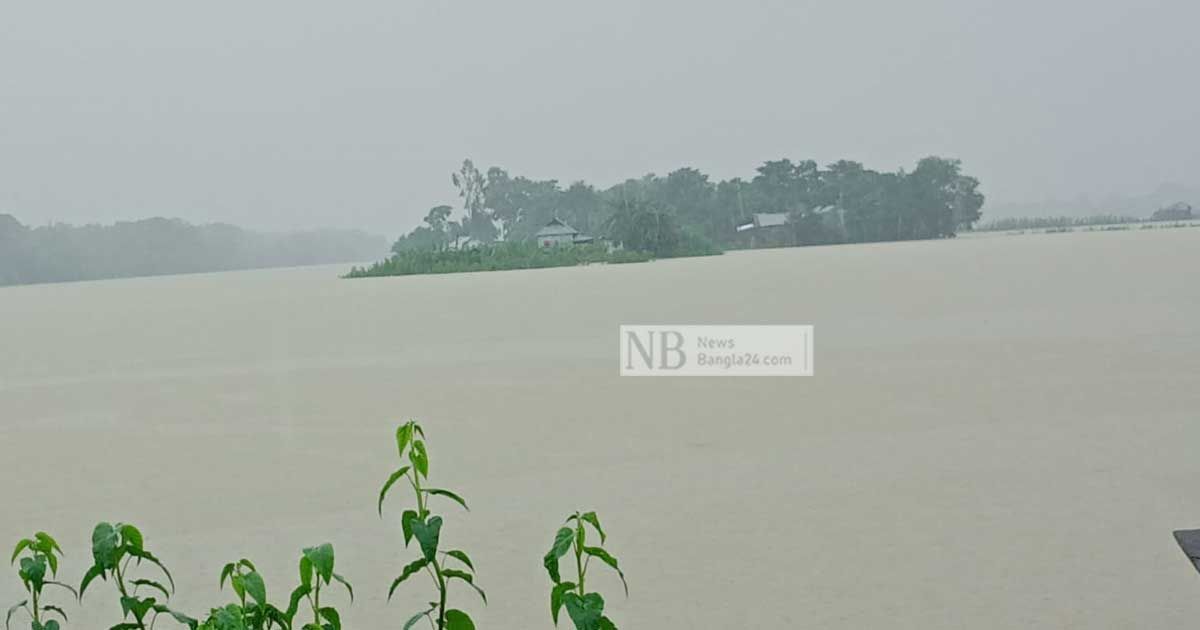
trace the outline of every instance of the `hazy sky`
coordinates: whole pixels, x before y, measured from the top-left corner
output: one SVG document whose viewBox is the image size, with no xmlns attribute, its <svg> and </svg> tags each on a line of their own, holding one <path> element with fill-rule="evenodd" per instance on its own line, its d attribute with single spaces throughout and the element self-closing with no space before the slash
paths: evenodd
<svg viewBox="0 0 1200 630">
<path fill-rule="evenodd" d="M 1139 0 L 948 0 L 779 2 L 506 0 L 483 2 L 209 0 L 205 2 L 11 0 L 0 5 L 0 208 L 27 223 L 106 221 L 162 215 L 267 228 L 359 227 L 393 235 L 414 225 L 431 205 L 456 201 L 448 174 L 466 157 L 528 176 L 609 184 L 634 176 L 692 165 L 716 177 L 749 176 L 760 161 L 784 156 L 829 162 L 844 157 L 890 171 L 931 153 L 960 157 L 994 202 L 1149 191 L 1163 182 L 1200 183 L 1200 2 Z"/>
</svg>

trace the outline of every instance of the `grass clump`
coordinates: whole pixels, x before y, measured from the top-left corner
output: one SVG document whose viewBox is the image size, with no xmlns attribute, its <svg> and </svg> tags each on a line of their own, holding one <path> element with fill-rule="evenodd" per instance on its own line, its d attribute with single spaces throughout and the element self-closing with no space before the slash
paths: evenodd
<svg viewBox="0 0 1200 630">
<path fill-rule="evenodd" d="M 624 263 L 649 261 L 653 256 L 641 252 L 618 250 L 610 252 L 606 246 L 599 244 L 551 247 L 543 247 L 533 243 L 498 243 L 469 249 L 455 250 L 407 250 L 398 252 L 389 258 L 365 268 L 355 267 L 344 277 L 353 278 L 387 276 L 529 269 L 571 266 L 599 263 Z"/>
</svg>

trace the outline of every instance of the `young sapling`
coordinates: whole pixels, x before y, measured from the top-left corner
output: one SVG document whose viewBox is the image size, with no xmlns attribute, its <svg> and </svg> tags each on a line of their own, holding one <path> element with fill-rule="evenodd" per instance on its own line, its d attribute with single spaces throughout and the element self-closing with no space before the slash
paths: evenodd
<svg viewBox="0 0 1200 630">
<path fill-rule="evenodd" d="M 567 525 L 558 530 L 551 548 L 544 557 L 543 563 L 553 583 L 550 598 L 550 606 L 553 620 L 556 626 L 561 609 L 565 606 L 568 614 L 577 630 L 616 630 L 615 624 L 603 614 L 605 602 L 599 593 L 586 591 L 585 580 L 591 559 L 597 559 L 617 572 L 628 597 L 628 586 L 617 559 L 604 549 L 606 535 L 595 512 L 575 512 L 566 521 Z M 574 556 L 575 581 L 563 581 L 560 573 L 559 560 L 569 552 Z M 600 545 L 588 546 L 585 523 L 593 529 L 600 538 Z"/>
<path fill-rule="evenodd" d="M 78 596 L 74 588 L 56 580 L 62 550 L 54 538 L 44 532 L 38 532 L 31 538 L 23 539 L 18 542 L 12 555 L 10 564 L 15 564 L 20 556 L 18 575 L 29 597 L 8 609 L 5 620 L 6 629 L 10 627 L 10 623 L 15 613 L 22 609 L 31 617 L 31 630 L 59 630 L 60 626 L 59 621 L 49 617 L 56 614 L 66 624 L 68 616 L 61 607 L 46 603 L 43 591 L 45 586 L 55 586 L 66 590 Z"/>
<path fill-rule="evenodd" d="M 486 604 L 486 594 L 475 582 L 475 568 L 468 554 L 458 549 L 443 551 L 439 548 L 443 523 L 442 517 L 433 515 L 429 508 L 429 501 L 433 496 L 445 497 L 468 509 L 465 500 L 457 494 L 448 490 L 425 486 L 429 476 L 429 460 L 423 428 L 413 420 L 398 427 L 396 434 L 398 455 L 403 465 L 391 474 L 379 493 L 378 510 L 381 516 L 383 503 L 390 489 L 403 478 L 412 489 L 416 504 L 414 509 L 404 510 L 401 519 L 401 527 L 406 548 L 413 538 L 417 539 L 422 556 L 404 567 L 401 573 L 393 582 L 388 594 L 389 600 L 401 583 L 423 570 L 428 574 L 437 591 L 437 601 L 430 602 L 429 607 L 411 616 L 403 626 L 403 630 L 408 630 L 426 617 L 434 630 L 475 630 L 474 622 L 466 612 L 448 607 L 448 586 L 451 580 L 457 579 L 464 582 L 475 590 Z"/>
<path fill-rule="evenodd" d="M 112 524 L 103 521 L 95 527 L 92 537 L 92 550 L 94 565 L 86 572 L 79 589 L 79 598 L 84 595 L 89 585 L 97 578 L 112 580 L 119 593 L 119 600 L 125 620 L 134 619 L 113 627 L 123 630 L 146 630 L 153 626 L 159 614 L 166 613 L 178 622 L 194 629 L 199 625 L 197 620 L 169 608 L 166 604 L 175 587 L 172 576 L 162 562 L 144 547 L 143 534 L 133 525 L 120 523 Z M 159 581 L 145 578 L 132 578 L 131 571 L 140 566 L 143 561 L 153 564 L 165 575 L 169 588 Z M 153 595 L 144 596 L 147 591 Z M 160 593 L 163 600 L 157 599 Z"/>
<path fill-rule="evenodd" d="M 340 614 L 336 608 L 322 604 L 321 596 L 324 588 L 336 581 L 347 589 L 352 603 L 354 598 L 353 588 L 343 577 L 334 571 L 335 555 L 331 544 L 326 543 L 318 546 L 303 549 L 299 564 L 300 584 L 292 593 L 288 610 L 285 614 L 290 626 L 298 613 L 300 604 L 304 600 L 311 610 L 313 621 L 302 626 L 302 630 L 341 630 Z"/>
</svg>

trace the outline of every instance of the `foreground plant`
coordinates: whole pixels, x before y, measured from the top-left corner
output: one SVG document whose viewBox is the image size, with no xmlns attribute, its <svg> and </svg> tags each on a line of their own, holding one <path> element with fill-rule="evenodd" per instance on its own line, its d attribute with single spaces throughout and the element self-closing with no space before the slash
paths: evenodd
<svg viewBox="0 0 1200 630">
<path fill-rule="evenodd" d="M 80 600 L 90 584 L 97 578 L 107 581 L 111 578 L 118 591 L 120 604 L 126 621 L 132 616 L 133 621 L 114 626 L 112 630 L 145 630 L 153 626 L 159 614 L 166 613 L 180 623 L 194 629 L 199 624 L 197 620 L 169 608 L 166 604 L 175 588 L 171 574 L 158 558 L 144 548 L 144 539 L 142 534 L 134 525 L 102 522 L 95 527 L 92 537 L 92 550 L 94 565 L 86 572 L 79 589 Z M 142 578 L 131 579 L 130 570 L 140 566 L 143 561 L 153 564 L 165 575 L 170 588 L 155 580 Z M 155 596 L 142 596 L 143 591 L 162 595 L 162 602 Z"/>
<path fill-rule="evenodd" d="M 300 585 L 292 592 L 288 610 L 284 616 L 288 623 L 287 627 L 291 627 L 297 614 L 302 601 L 306 602 L 311 610 L 313 621 L 302 626 L 303 630 L 341 630 L 340 614 L 336 608 L 322 605 L 321 596 L 323 588 L 336 581 L 347 589 L 352 603 L 354 598 L 353 588 L 343 577 L 334 571 L 335 555 L 331 544 L 326 543 L 318 546 L 304 549 L 299 563 Z"/>
<path fill-rule="evenodd" d="M 223 589 L 227 580 L 239 601 L 218 609 L 212 610 L 209 616 L 200 626 L 200 630 L 269 630 L 276 627 L 283 629 L 289 629 L 292 621 L 285 612 L 268 603 L 265 582 L 252 562 L 246 559 L 226 564 L 220 575 L 219 586 Z"/>
<path fill-rule="evenodd" d="M 18 541 L 9 564 L 15 563 L 22 552 L 28 554 L 20 558 L 18 574 L 30 598 L 22 601 L 8 609 L 5 621 L 6 628 L 8 628 L 14 614 L 23 608 L 31 618 L 31 630 L 59 630 L 60 626 L 58 620 L 48 618 L 52 613 L 60 616 L 65 624 L 67 620 L 67 614 L 58 606 L 45 603 L 43 599 L 43 590 L 45 586 L 56 586 L 69 591 L 77 596 L 75 589 L 56 580 L 60 557 L 64 555 L 57 542 L 49 535 L 44 532 L 38 532 L 32 537 Z M 51 578 L 47 580 L 47 571 Z"/>
<path fill-rule="evenodd" d="M 461 610 L 447 608 L 448 586 L 450 580 L 457 579 L 466 583 L 478 593 L 486 605 L 486 593 L 475 584 L 474 566 L 467 553 L 456 549 L 445 551 L 439 549 L 443 519 L 431 513 L 428 505 L 430 497 L 439 496 L 449 498 L 467 510 L 467 504 L 459 495 L 448 490 L 423 486 L 422 480 L 428 481 L 429 461 L 423 428 L 413 420 L 396 429 L 396 443 L 400 460 L 409 462 L 392 473 L 381 489 L 377 508 L 382 517 L 382 504 L 393 485 L 403 478 L 411 486 L 416 500 L 416 509 L 404 510 L 401 521 L 405 547 L 415 536 L 422 552 L 422 557 L 405 566 L 400 574 L 393 582 L 388 594 L 390 600 L 398 586 L 410 577 L 424 570 L 429 574 L 437 590 L 438 600 L 430 603 L 429 608 L 414 615 L 403 626 L 404 630 L 409 630 L 425 616 L 436 630 L 474 630 L 475 626 L 470 616 Z M 445 566 L 451 559 L 462 569 Z"/>
<path fill-rule="evenodd" d="M 576 630 L 616 630 L 614 623 L 603 614 L 605 602 L 599 593 L 588 593 L 585 588 L 585 580 L 591 559 L 597 559 L 617 571 L 628 597 L 628 586 L 617 559 L 602 547 L 606 541 L 606 535 L 595 512 L 574 512 L 565 523 L 574 525 L 561 527 L 556 534 L 553 545 L 544 558 L 543 563 L 554 585 L 551 590 L 550 604 L 553 621 L 557 625 L 560 611 L 564 604 Z M 574 582 L 562 581 L 560 573 L 559 560 L 569 552 L 573 552 L 577 578 Z M 585 523 L 595 530 L 600 539 L 600 546 L 587 546 L 587 533 Z"/>
</svg>

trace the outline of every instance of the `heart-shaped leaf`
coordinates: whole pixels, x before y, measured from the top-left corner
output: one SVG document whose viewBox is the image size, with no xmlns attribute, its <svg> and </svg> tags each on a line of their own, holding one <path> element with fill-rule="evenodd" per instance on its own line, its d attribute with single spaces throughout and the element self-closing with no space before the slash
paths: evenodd
<svg viewBox="0 0 1200 630">
<path fill-rule="evenodd" d="M 446 625 L 445 626 L 446 630 L 475 630 L 475 625 L 467 613 L 456 609 L 451 609 L 446 611 L 445 616 Z"/>
<path fill-rule="evenodd" d="M 105 569 L 115 568 L 117 560 L 116 556 L 120 541 L 120 537 L 115 527 L 108 523 L 102 522 L 95 527 L 92 537 L 92 551 L 94 560 L 97 565 Z"/>
<path fill-rule="evenodd" d="M 442 518 L 438 516 L 433 516 L 426 521 L 416 520 L 411 523 L 412 530 L 420 545 L 425 559 L 432 562 L 435 559 L 442 525 Z"/>
<path fill-rule="evenodd" d="M 578 630 L 598 630 L 604 607 L 603 598 L 597 593 L 589 593 L 581 597 L 575 593 L 566 593 L 563 598 L 568 614 Z"/>
<path fill-rule="evenodd" d="M 567 593 L 572 592 L 575 588 L 575 584 L 570 582 L 562 582 L 554 586 L 551 592 L 551 598 L 550 602 L 553 621 L 557 626 L 560 609 L 563 605 L 563 598 Z"/>
<path fill-rule="evenodd" d="M 408 546 L 413 535 L 412 524 L 414 522 L 420 518 L 417 512 L 413 510 L 407 510 L 402 514 L 401 523 L 406 547 Z"/>
<path fill-rule="evenodd" d="M 325 584 L 329 584 L 333 573 L 335 559 L 333 546 L 327 542 L 318 546 L 304 549 L 303 552 L 304 557 L 310 561 L 312 566 Z"/>
<path fill-rule="evenodd" d="M 265 582 L 259 573 L 253 571 L 243 576 L 242 583 L 246 593 L 260 606 L 266 605 L 266 591 Z"/>
</svg>

